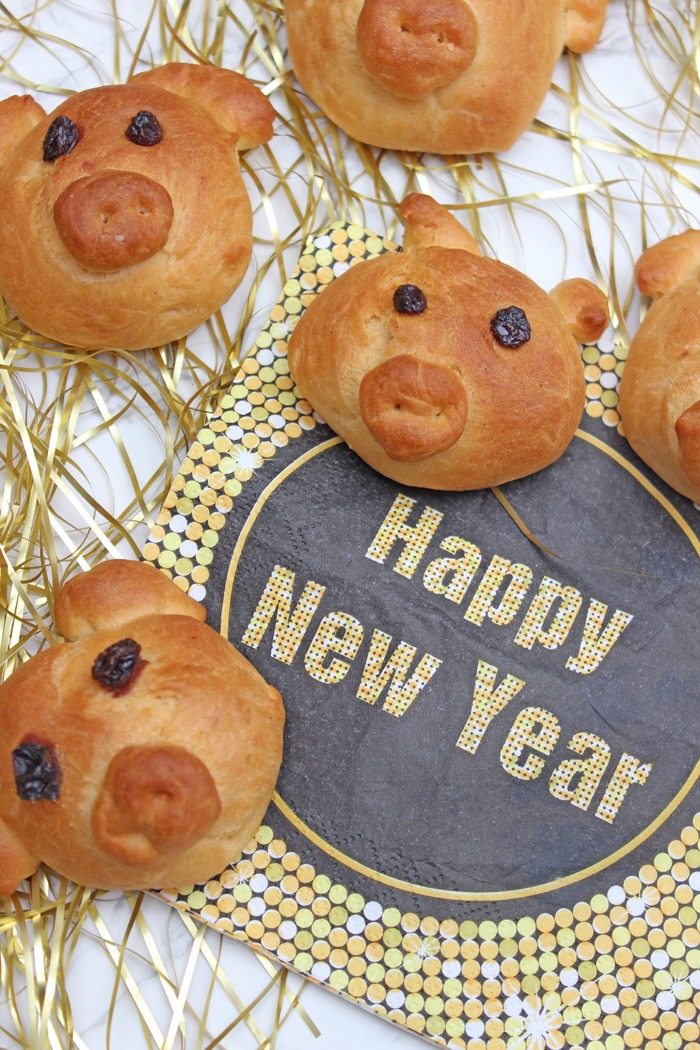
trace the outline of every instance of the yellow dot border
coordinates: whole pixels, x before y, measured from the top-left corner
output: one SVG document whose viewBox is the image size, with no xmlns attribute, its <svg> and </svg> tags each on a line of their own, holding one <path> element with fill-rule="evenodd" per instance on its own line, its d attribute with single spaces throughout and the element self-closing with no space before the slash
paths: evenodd
<svg viewBox="0 0 700 1050">
<path fill-rule="evenodd" d="M 658 1050 L 700 1050 L 700 817 L 698 813 L 668 846 L 620 883 L 571 907 L 537 915 L 461 921 L 403 912 L 334 881 L 290 848 L 269 823 L 262 826 L 238 859 L 206 885 L 159 890 L 160 897 L 213 927 L 436 1044 L 460 1050 L 539 1050 L 583 1046 L 590 1050 L 624 1050 L 627 1046 Z M 348 266 L 397 246 L 357 226 L 338 222 L 309 241 L 257 341 L 190 450 L 141 554 L 197 599 L 205 601 L 208 573 L 221 533 L 244 485 L 283 447 L 319 423 L 290 378 L 286 352 L 288 336 L 306 304 Z M 586 381 L 586 415 L 618 429 L 617 383 L 624 366 L 624 347 L 600 344 L 581 347 Z"/>
</svg>

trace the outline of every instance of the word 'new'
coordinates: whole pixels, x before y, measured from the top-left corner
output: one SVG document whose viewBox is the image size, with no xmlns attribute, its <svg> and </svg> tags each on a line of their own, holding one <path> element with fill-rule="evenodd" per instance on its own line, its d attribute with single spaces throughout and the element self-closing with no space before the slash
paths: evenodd
<svg viewBox="0 0 700 1050">
<path fill-rule="evenodd" d="M 271 573 L 241 639 L 243 644 L 257 649 L 271 628 L 270 656 L 274 659 L 291 666 L 302 647 L 326 590 L 324 585 L 308 580 L 295 602 L 295 572 L 277 564 Z M 404 715 L 443 663 L 429 652 L 417 659 L 417 648 L 402 639 L 392 647 L 393 636 L 374 627 L 367 643 L 360 679 L 355 694 L 358 699 L 374 707 L 383 696 L 381 710 L 396 717 Z M 345 679 L 364 645 L 367 632 L 361 622 L 349 613 L 334 609 L 324 615 L 316 624 L 303 655 L 303 667 L 310 677 L 327 685 L 337 685 Z M 559 742 L 561 727 L 556 714 L 539 705 L 526 707 L 516 715 L 500 753 L 500 766 L 513 778 L 530 781 L 539 778 Z M 557 761 L 548 781 L 551 796 L 587 811 L 604 778 L 611 756 L 611 747 L 594 733 L 578 732 L 568 742 L 567 749 L 579 757 Z M 508 673 L 498 682 L 498 668 L 479 659 L 470 713 L 455 745 L 466 753 L 475 754 L 492 722 L 523 688 L 525 681 Z M 645 783 L 652 766 L 625 752 L 615 765 L 594 815 L 612 824 L 631 785 Z"/>
</svg>

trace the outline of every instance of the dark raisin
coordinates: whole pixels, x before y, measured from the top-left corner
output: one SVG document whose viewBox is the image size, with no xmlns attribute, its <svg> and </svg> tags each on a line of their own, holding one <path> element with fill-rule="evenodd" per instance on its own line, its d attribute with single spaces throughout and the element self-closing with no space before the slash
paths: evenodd
<svg viewBox="0 0 700 1050">
<path fill-rule="evenodd" d="M 92 670 L 92 675 L 103 687 L 113 690 L 121 689 L 128 684 L 141 662 L 139 657 L 141 646 L 129 637 L 115 643 L 99 654 L 94 663 Z"/>
<path fill-rule="evenodd" d="M 43 141 L 43 161 L 53 162 L 60 156 L 70 153 L 75 147 L 79 138 L 79 134 L 77 126 L 71 119 L 65 116 L 59 116 L 54 119 L 50 125 Z"/>
<path fill-rule="evenodd" d="M 523 309 L 513 306 L 497 311 L 490 321 L 491 332 L 495 338 L 502 346 L 510 348 L 518 348 L 531 338 L 531 328 Z"/>
<path fill-rule="evenodd" d="M 162 138 L 162 129 L 155 115 L 149 111 L 141 110 L 133 118 L 125 133 L 126 137 L 135 144 L 143 146 L 152 146 L 160 142 Z"/>
<path fill-rule="evenodd" d="M 416 286 L 409 284 L 405 284 L 397 287 L 393 295 L 393 304 L 397 312 L 405 314 L 419 314 L 425 311 L 427 307 L 427 300 L 424 293 Z"/>
<path fill-rule="evenodd" d="M 42 799 L 54 801 L 58 798 L 62 776 L 55 751 L 50 746 L 28 741 L 24 741 L 11 752 L 17 793 L 20 799 L 32 802 Z"/>
</svg>

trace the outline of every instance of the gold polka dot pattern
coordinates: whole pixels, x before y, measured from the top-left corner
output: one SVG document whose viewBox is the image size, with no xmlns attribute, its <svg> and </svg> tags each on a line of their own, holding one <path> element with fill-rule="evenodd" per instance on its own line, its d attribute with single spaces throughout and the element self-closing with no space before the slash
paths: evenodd
<svg viewBox="0 0 700 1050">
<path fill-rule="evenodd" d="M 545 576 L 536 596 L 526 614 L 515 638 L 516 643 L 529 650 L 536 643 L 550 649 L 558 648 L 566 639 L 583 601 L 581 593 L 572 586 L 564 586 L 552 578 Z M 548 629 L 544 631 L 542 626 L 553 607 L 557 608 Z"/>
<path fill-rule="evenodd" d="M 617 389 L 627 355 L 627 348 L 619 343 L 601 340 L 599 344 L 587 345 L 582 348 L 582 355 L 586 385 L 586 414 L 612 428 L 620 428 L 621 424 L 618 408 L 618 396 Z"/>
<path fill-rule="evenodd" d="M 420 915 L 367 898 L 313 867 L 266 824 L 237 860 L 205 885 L 160 891 L 163 897 L 207 923 L 437 1044 L 460 1050 L 548 1050 L 580 1046 L 593 1050 L 700 1050 L 700 815 L 662 852 L 617 886 L 553 913 L 478 921 Z M 219 537 L 244 485 L 284 446 L 316 427 L 318 421 L 289 376 L 286 341 L 307 302 L 350 265 L 396 247 L 357 226 L 337 222 L 310 243 L 232 385 L 191 448 L 143 552 L 195 598 L 203 601 Z M 618 428 L 616 387 L 625 361 L 623 347 L 583 346 L 588 416 Z M 495 610 L 487 593 L 478 607 L 471 603 L 472 617 L 509 623 L 522 602 L 524 565 L 492 566 L 487 586 L 511 576 L 505 595 Z M 544 711 L 530 708 L 531 722 L 520 726 L 520 738 L 507 741 L 502 759 L 527 778 L 535 730 L 551 735 L 556 727 L 543 725 Z M 329 623 L 327 636 L 351 645 L 347 624 Z M 477 569 L 466 548 L 463 587 Z M 623 770 L 624 778 L 646 776 L 642 766 Z M 430 589 L 445 586 L 436 575 Z M 558 792 L 569 790 L 564 782 L 553 785 Z M 414 571 L 409 558 L 404 574 Z"/>
<path fill-rule="evenodd" d="M 629 784 L 633 783 L 644 784 L 651 769 L 649 765 L 640 763 L 635 757 L 625 753 L 622 757 L 610 784 L 596 811 L 596 815 L 607 822 L 612 823 L 623 800 Z"/>
<path fill-rule="evenodd" d="M 290 616 L 290 608 L 289 593 L 286 585 L 288 570 L 284 570 L 279 566 L 275 566 L 242 639 L 243 644 L 256 648 L 260 644 L 271 618 L 276 614 L 278 608 L 282 608 L 285 626 L 279 625 L 276 630 L 271 653 L 275 659 L 287 664 L 291 664 L 316 609 L 319 598 L 323 592 L 323 587 L 310 581 L 305 587 L 295 606 L 294 617 Z"/>
<path fill-rule="evenodd" d="M 357 654 L 363 639 L 363 628 L 355 618 L 346 613 L 338 612 L 330 612 L 320 623 L 304 657 L 304 663 L 307 673 L 316 680 L 328 684 L 342 682 L 350 668 L 350 662 Z M 333 656 L 327 664 L 329 653 L 336 653 L 346 658 L 336 660 Z"/>
<path fill-rule="evenodd" d="M 633 1046 L 652 1050 L 700 1049 L 700 815 L 661 853 L 619 885 L 569 907 L 536 916 L 483 921 L 442 919 L 405 912 L 364 897 L 312 867 L 264 825 L 233 866 L 205 885 L 164 893 L 165 897 L 225 933 L 234 936 L 347 997 L 359 1001 L 413 1031 L 457 1050 L 532 1050 L 584 1046 L 589 1050 L 621 1050 Z"/>
<path fill-rule="evenodd" d="M 571 803 L 584 810 L 588 808 L 610 760 L 610 746 L 603 739 L 592 733 L 576 733 L 568 744 L 568 748 L 580 755 L 589 755 L 583 760 L 568 760 L 558 766 L 550 778 L 549 789 L 553 796 Z M 578 785 L 572 790 L 571 783 L 575 776 Z"/>
<path fill-rule="evenodd" d="M 440 548 L 452 554 L 463 554 L 459 561 L 453 557 L 444 559 L 434 559 L 425 571 L 423 577 L 423 584 L 427 591 L 442 595 L 456 604 L 461 604 L 480 566 L 482 559 L 481 552 L 475 544 L 454 536 L 450 536 L 441 541 Z"/>
<path fill-rule="evenodd" d="M 442 518 L 442 513 L 431 508 L 425 508 L 415 524 L 408 524 L 406 519 L 411 513 L 413 502 L 410 498 L 402 494 L 398 494 L 386 517 L 385 521 L 369 547 L 367 556 L 380 564 L 385 561 L 398 537 L 405 547 L 393 571 L 408 578 L 412 576 L 427 544 L 434 534 Z"/>
<path fill-rule="evenodd" d="M 527 566 L 496 555 L 492 559 L 483 576 L 475 595 L 465 613 L 465 618 L 477 625 L 482 623 L 487 615 L 496 624 L 500 626 L 508 625 L 517 613 L 530 586 L 533 578 L 532 570 Z M 498 605 L 494 607 L 493 601 L 506 577 L 510 577 L 506 585 L 505 591 Z"/>
<path fill-rule="evenodd" d="M 543 708 L 533 706 L 522 709 L 517 716 L 501 750 L 500 759 L 502 765 L 510 775 L 523 780 L 535 779 L 541 774 L 545 759 L 535 752 L 542 751 L 545 755 L 552 751 L 561 733 L 561 728 L 555 715 Z"/>
</svg>

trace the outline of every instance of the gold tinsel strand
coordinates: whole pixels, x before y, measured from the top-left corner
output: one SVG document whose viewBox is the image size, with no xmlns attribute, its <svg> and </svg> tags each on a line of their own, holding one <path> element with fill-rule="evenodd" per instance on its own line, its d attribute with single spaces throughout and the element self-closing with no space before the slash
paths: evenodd
<svg viewBox="0 0 700 1050">
<path fill-rule="evenodd" d="M 626 324 L 634 297 L 629 283 L 620 286 L 611 240 L 619 233 L 617 214 L 630 199 L 679 217 L 684 213 L 674 197 L 678 186 L 697 192 L 698 157 L 686 145 L 697 126 L 700 107 L 700 8 L 695 1 L 624 0 L 630 34 L 651 89 L 665 98 L 664 117 L 676 117 L 687 131 L 669 151 L 658 126 L 658 150 L 644 144 L 649 129 L 640 118 L 638 140 L 598 112 L 602 97 L 574 56 L 568 58 L 568 88 L 555 86 L 552 93 L 568 111 L 567 127 L 536 122 L 532 134 L 570 145 L 572 180 L 565 184 L 505 157 L 443 158 L 387 153 L 354 142 L 330 124 L 295 84 L 286 58 L 282 0 L 181 2 L 156 0 L 144 5 L 138 35 L 131 44 L 117 0 L 102 5 L 112 20 L 112 55 L 99 60 L 69 38 L 44 30 L 42 16 L 53 8 L 69 25 L 71 5 L 60 0 L 0 6 L 1 73 L 16 89 L 62 97 L 78 87 L 30 81 L 19 70 L 25 47 L 55 59 L 56 68 L 85 67 L 101 82 L 118 82 L 161 59 L 229 64 L 247 74 L 267 93 L 278 112 L 276 137 L 286 140 L 285 160 L 272 142 L 242 160 L 259 219 L 255 275 L 233 318 L 219 311 L 194 338 L 138 355 L 120 351 L 93 353 L 52 345 L 31 333 L 0 303 L 0 420 L 3 479 L 0 491 L 0 581 L 2 676 L 38 649 L 54 643 L 53 595 L 67 576 L 118 552 L 136 557 L 191 441 L 229 383 L 251 340 L 250 333 L 277 292 L 306 237 L 327 222 L 343 218 L 363 225 L 369 213 L 380 219 L 381 233 L 393 238 L 398 228 L 396 205 L 403 195 L 415 189 L 446 198 L 488 253 L 502 228 L 518 239 L 523 215 L 540 211 L 566 244 L 567 232 L 548 209 L 567 200 L 575 201 L 594 278 L 609 292 L 618 338 L 627 342 Z M 68 988 L 77 945 L 83 937 L 99 942 L 114 971 L 108 1028 L 113 1025 L 119 998 L 125 990 L 139 1015 L 144 1044 L 168 1050 L 193 1029 L 198 1046 L 211 1050 L 243 1023 L 262 1048 L 273 1048 L 284 1021 L 294 1012 L 313 1036 L 318 1033 L 283 969 L 261 957 L 266 981 L 254 1002 L 244 1003 L 203 925 L 183 913 L 172 912 L 192 939 L 184 975 L 178 978 L 160 952 L 142 910 L 143 895 L 126 895 L 129 916 L 123 933 L 114 934 L 100 909 L 104 896 L 41 871 L 11 898 L 0 898 L 0 985 L 14 1031 L 0 1031 L 1 1045 L 87 1048 L 75 1027 Z M 165 1031 L 157 1021 L 135 975 L 137 963 L 155 974 L 172 1014 Z M 155 462 L 139 475 L 128 433 L 143 427 L 160 450 Z M 215 985 L 228 997 L 234 1019 L 225 1031 L 211 1032 L 207 1011 Z M 210 991 L 201 1016 L 194 1017 L 187 996 L 198 967 L 210 973 Z M 640 185 L 631 187 L 624 176 L 604 178 L 601 154 L 637 164 Z M 104 472 L 106 446 L 124 474 L 118 497 Z M 254 1012 L 270 996 L 275 998 L 273 1032 L 265 1033 Z M 662 78 L 641 39 L 650 36 L 673 75 Z M 609 222 L 610 238 L 602 251 L 590 228 L 600 214 Z"/>
</svg>

